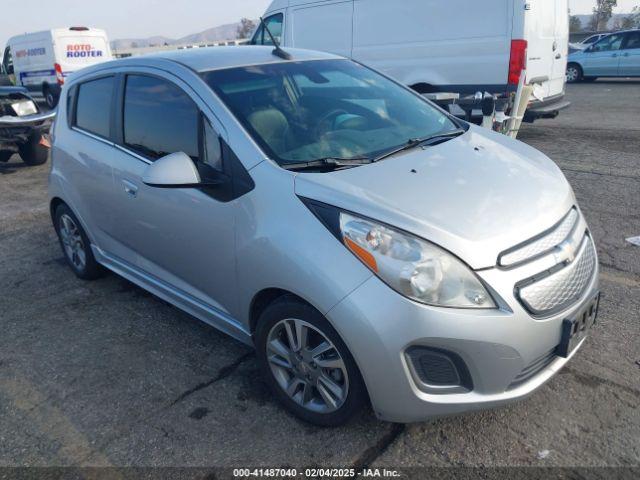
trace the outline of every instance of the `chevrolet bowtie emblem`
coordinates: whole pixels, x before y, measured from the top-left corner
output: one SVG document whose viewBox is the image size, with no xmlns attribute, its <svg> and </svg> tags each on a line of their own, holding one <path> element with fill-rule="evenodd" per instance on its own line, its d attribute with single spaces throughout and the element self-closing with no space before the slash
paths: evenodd
<svg viewBox="0 0 640 480">
<path fill-rule="evenodd" d="M 575 259 L 577 252 L 577 248 L 575 244 L 572 240 L 565 240 L 556 247 L 557 250 L 555 254 L 556 259 L 558 263 L 564 263 L 562 262 L 571 263 Z"/>
</svg>

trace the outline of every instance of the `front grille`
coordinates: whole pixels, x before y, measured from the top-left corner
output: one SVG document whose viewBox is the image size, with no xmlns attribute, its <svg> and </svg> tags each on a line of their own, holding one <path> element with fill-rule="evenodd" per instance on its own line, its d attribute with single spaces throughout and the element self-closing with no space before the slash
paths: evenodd
<svg viewBox="0 0 640 480">
<path fill-rule="evenodd" d="M 504 267 L 512 267 L 523 262 L 531 260 L 551 251 L 569 237 L 577 225 L 579 218 L 578 211 L 573 207 L 566 216 L 557 224 L 549 230 L 536 237 L 525 242 L 502 253 L 499 257 L 498 264 Z"/>
<path fill-rule="evenodd" d="M 511 390 L 516 388 L 525 383 L 539 373 L 543 371 L 546 367 L 550 365 L 556 357 L 555 348 L 536 359 L 524 368 L 515 378 L 508 387 L 507 390 Z"/>
<path fill-rule="evenodd" d="M 534 316 L 544 316 L 553 314 L 567 308 L 581 297 L 590 283 L 596 270 L 596 257 L 595 248 L 589 234 L 584 236 L 574 260 L 570 263 L 559 264 L 557 268 L 540 274 L 518 283 L 516 287 L 516 296 L 522 305 Z"/>
</svg>

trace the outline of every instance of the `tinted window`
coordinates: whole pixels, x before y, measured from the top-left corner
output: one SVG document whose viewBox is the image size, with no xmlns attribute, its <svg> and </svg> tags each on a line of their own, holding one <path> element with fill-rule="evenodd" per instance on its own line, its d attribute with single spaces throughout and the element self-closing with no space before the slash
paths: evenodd
<svg viewBox="0 0 640 480">
<path fill-rule="evenodd" d="M 197 106 L 185 92 L 175 85 L 162 79 L 146 76 L 131 75 L 127 77 L 125 94 L 123 120 L 124 124 L 124 142 L 127 146 L 151 159 L 156 159 L 171 153 L 184 152 L 194 160 L 198 160 L 198 135 L 199 113 Z"/>
<path fill-rule="evenodd" d="M 280 45 L 281 43 L 283 20 L 283 14 L 277 14 L 265 19 L 265 23 L 278 44 Z M 253 38 L 250 44 L 259 45 L 274 45 L 268 33 L 264 31 L 263 27 L 261 24 Z"/>
<path fill-rule="evenodd" d="M 633 32 L 627 34 L 626 44 L 624 48 L 627 49 L 640 49 L 640 32 Z"/>
<path fill-rule="evenodd" d="M 76 126 L 82 129 L 106 138 L 110 137 L 110 119 L 111 105 L 113 93 L 114 77 L 107 77 L 83 83 L 79 87 L 78 92 L 76 112 Z"/>
</svg>

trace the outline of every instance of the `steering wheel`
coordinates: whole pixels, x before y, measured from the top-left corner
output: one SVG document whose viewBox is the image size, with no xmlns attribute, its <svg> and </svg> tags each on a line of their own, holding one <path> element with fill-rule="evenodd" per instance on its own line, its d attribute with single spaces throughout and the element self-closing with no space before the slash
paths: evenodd
<svg viewBox="0 0 640 480">
<path fill-rule="evenodd" d="M 333 124 L 339 115 L 348 114 L 347 110 L 341 109 L 334 109 L 323 115 L 317 124 L 315 131 L 317 136 L 320 137 L 329 132 L 332 131 Z"/>
</svg>

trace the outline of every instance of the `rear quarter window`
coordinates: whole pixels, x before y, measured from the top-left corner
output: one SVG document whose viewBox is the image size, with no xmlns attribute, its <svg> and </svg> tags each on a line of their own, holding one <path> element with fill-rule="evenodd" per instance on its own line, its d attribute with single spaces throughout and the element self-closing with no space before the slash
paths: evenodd
<svg viewBox="0 0 640 480">
<path fill-rule="evenodd" d="M 75 118 L 75 126 L 86 131 L 100 136 L 106 138 L 110 138 L 110 125 L 111 107 L 114 89 L 114 77 L 106 77 L 89 81 L 79 85 L 77 94 Z"/>
</svg>

